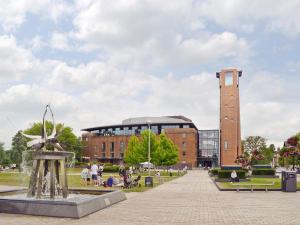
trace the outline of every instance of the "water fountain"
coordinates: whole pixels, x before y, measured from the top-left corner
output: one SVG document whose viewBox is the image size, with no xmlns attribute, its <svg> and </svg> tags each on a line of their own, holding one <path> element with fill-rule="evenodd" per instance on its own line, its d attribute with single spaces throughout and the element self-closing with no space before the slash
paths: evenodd
<svg viewBox="0 0 300 225">
<path fill-rule="evenodd" d="M 24 134 L 23 135 L 32 140 L 27 143 L 32 150 L 28 152 L 33 160 L 28 189 L 25 194 L 23 190 L 4 192 L 0 193 L 0 212 L 7 213 L 12 213 L 49 216 L 64 217 L 79 218 L 126 199 L 125 194 L 121 191 L 107 191 L 80 189 L 68 189 L 66 169 L 66 161 L 73 153 L 65 151 L 58 142 L 58 133 L 56 129 L 53 112 L 48 104 L 44 112 L 41 136 Z M 53 128 L 51 133 L 48 137 L 46 130 L 46 119 L 47 111 L 51 113 Z M 45 146 L 51 146 L 54 150 L 47 150 Z"/>
</svg>

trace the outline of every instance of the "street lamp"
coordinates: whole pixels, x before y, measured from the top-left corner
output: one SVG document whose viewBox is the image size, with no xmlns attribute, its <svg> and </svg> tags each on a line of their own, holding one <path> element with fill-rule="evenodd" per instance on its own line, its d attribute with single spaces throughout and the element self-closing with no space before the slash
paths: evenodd
<svg viewBox="0 0 300 225">
<path fill-rule="evenodd" d="M 151 130 L 150 125 L 151 121 L 147 121 L 148 127 L 148 134 L 149 132 L 148 137 L 148 176 L 150 176 L 150 159 L 151 161 L 150 154 L 150 136 Z"/>
<path fill-rule="evenodd" d="M 150 125 L 151 121 L 147 121 L 148 129 L 149 133 L 148 140 L 148 175 L 149 176 L 145 177 L 145 186 L 148 187 L 153 187 L 153 177 L 150 176 L 150 159 L 151 161 L 150 154 L 150 135 L 151 131 L 150 127 L 151 129 Z"/>
</svg>

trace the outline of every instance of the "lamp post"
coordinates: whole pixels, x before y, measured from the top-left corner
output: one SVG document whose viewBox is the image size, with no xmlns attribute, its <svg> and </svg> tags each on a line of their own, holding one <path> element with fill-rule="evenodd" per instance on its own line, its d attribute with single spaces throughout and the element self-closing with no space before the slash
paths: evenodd
<svg viewBox="0 0 300 225">
<path fill-rule="evenodd" d="M 151 129 L 150 125 L 151 121 L 147 121 L 148 129 L 149 133 L 148 140 L 148 175 L 149 176 L 145 177 L 145 186 L 148 187 L 153 187 L 153 177 L 150 176 L 150 159 L 151 161 L 150 154 L 150 135 L 151 131 L 150 127 Z"/>
<path fill-rule="evenodd" d="M 147 121 L 149 134 L 148 135 L 148 176 L 150 176 L 150 159 L 151 161 L 150 154 L 150 132 L 151 134 L 150 123 L 152 121 Z"/>
</svg>

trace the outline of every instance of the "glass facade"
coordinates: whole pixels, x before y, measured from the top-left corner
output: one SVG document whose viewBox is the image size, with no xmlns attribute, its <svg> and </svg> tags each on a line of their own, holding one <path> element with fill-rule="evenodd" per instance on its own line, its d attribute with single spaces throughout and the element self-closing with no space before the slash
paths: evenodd
<svg viewBox="0 0 300 225">
<path fill-rule="evenodd" d="M 136 126 L 131 126 L 117 127 L 111 128 L 113 127 L 103 128 L 90 132 L 92 133 L 99 136 L 123 136 L 123 135 L 127 136 L 134 135 L 138 135 L 142 132 L 149 129 L 148 126 L 149 125 L 140 125 Z M 150 125 L 151 131 L 155 133 L 155 134 L 159 134 L 165 130 L 163 129 L 182 128 L 192 128 L 192 126 L 190 125 L 184 124 L 180 125 L 178 124 L 162 125 L 158 125 L 152 124 L 154 125 Z"/>
<path fill-rule="evenodd" d="M 214 167 L 218 166 L 219 152 L 219 130 L 199 130 L 199 145 L 198 160 L 198 164 L 199 164 L 204 167 Z"/>
</svg>

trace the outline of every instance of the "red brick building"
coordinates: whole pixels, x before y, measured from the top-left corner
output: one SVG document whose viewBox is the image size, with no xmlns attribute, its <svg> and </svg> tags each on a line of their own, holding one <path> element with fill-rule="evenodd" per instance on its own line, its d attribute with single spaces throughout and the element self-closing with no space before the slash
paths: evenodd
<svg viewBox="0 0 300 225">
<path fill-rule="evenodd" d="M 123 159 L 125 150 L 131 135 L 139 135 L 144 130 L 151 128 L 152 132 L 158 135 L 164 131 L 169 138 L 178 146 L 180 162 L 178 163 L 187 164 L 191 167 L 197 166 L 198 140 L 198 130 L 191 120 L 182 116 L 165 116 L 163 117 L 146 117 L 132 118 L 122 121 L 122 124 L 89 128 L 81 130 L 86 132 L 82 136 L 85 148 L 84 149 L 84 156 L 92 159 L 96 159 L 101 162 L 120 163 Z"/>
</svg>

